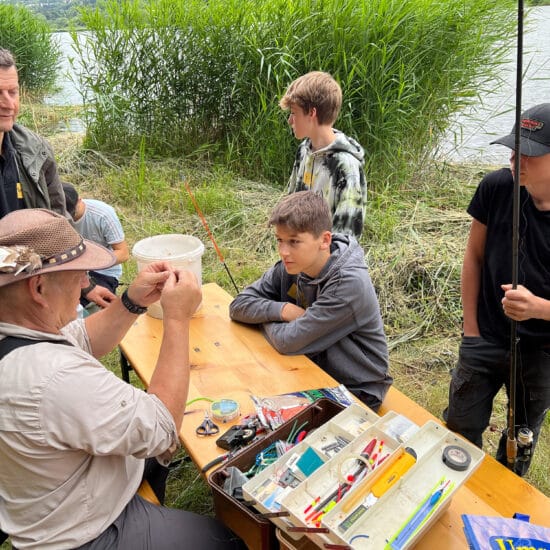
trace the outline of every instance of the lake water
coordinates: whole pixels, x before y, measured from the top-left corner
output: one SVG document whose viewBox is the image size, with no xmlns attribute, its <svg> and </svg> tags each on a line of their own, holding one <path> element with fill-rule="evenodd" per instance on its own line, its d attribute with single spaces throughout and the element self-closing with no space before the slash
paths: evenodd
<svg viewBox="0 0 550 550">
<path fill-rule="evenodd" d="M 441 156 L 450 160 L 480 162 L 494 164 L 507 163 L 511 151 L 504 146 L 488 144 L 494 139 L 511 132 L 515 119 L 516 81 L 516 60 L 517 54 L 514 50 L 510 55 L 509 62 L 505 67 L 506 84 L 488 94 L 483 94 L 478 103 L 457 117 L 441 147 Z M 542 102 L 550 102 L 550 34 L 548 25 L 550 24 L 550 6 L 529 9 L 526 17 L 523 42 L 524 52 L 523 59 L 522 110 Z M 455 146 L 454 141 L 459 139 L 462 134 L 460 142 Z"/>
<path fill-rule="evenodd" d="M 516 51 L 510 54 L 509 63 L 503 67 L 506 83 L 490 93 L 482 94 L 477 102 L 465 112 L 457 115 L 438 151 L 438 156 L 453 161 L 478 162 L 492 164 L 508 163 L 509 150 L 501 145 L 488 145 L 493 139 L 511 132 L 515 117 Z M 523 64 L 524 76 L 522 90 L 522 104 L 524 109 L 541 102 L 550 102 L 550 34 L 548 25 L 550 24 L 550 6 L 528 9 L 525 23 Z M 71 39 L 68 33 L 56 33 L 55 37 L 58 41 L 64 55 L 58 84 L 61 88 L 60 92 L 46 99 L 49 104 L 63 105 L 77 105 L 82 103 L 82 96 L 74 85 L 69 57 L 74 57 L 71 46 Z"/>
</svg>

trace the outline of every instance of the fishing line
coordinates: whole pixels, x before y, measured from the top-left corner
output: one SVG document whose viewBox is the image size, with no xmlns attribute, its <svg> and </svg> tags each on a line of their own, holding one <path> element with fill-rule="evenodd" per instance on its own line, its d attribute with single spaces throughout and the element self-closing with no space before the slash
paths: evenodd
<svg viewBox="0 0 550 550">
<path fill-rule="evenodd" d="M 202 223 L 202 224 L 214 247 L 218 257 L 225 269 L 237 293 L 239 293 L 239 290 L 233 278 L 222 254 L 217 244 L 205 218 L 190 188 L 188 181 L 182 177 L 184 187 L 189 195 L 193 205 Z"/>
</svg>

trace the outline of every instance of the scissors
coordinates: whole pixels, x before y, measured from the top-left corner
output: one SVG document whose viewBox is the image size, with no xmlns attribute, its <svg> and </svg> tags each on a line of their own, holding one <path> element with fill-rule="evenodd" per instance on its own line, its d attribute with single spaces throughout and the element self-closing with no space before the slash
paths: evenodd
<svg viewBox="0 0 550 550">
<path fill-rule="evenodd" d="M 196 434 L 200 436 L 208 436 L 217 434 L 219 432 L 219 428 L 211 419 L 207 410 L 204 414 L 204 419 L 202 423 L 196 428 Z"/>
</svg>

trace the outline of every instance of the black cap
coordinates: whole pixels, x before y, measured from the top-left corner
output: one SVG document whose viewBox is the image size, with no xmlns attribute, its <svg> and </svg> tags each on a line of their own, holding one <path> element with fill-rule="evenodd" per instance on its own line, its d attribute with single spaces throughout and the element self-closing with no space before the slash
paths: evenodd
<svg viewBox="0 0 550 550">
<path fill-rule="evenodd" d="M 550 103 L 542 103 L 527 110 L 521 115 L 520 146 L 520 154 L 533 157 L 540 156 L 550 153 Z M 496 140 L 491 142 L 491 144 L 500 144 L 513 149 L 515 148 L 515 124 L 511 133 Z"/>
</svg>

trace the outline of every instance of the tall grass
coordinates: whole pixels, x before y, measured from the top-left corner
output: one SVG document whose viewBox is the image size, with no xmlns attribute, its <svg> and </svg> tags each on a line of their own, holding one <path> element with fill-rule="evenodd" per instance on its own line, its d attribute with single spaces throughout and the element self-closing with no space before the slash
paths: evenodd
<svg viewBox="0 0 550 550">
<path fill-rule="evenodd" d="M 17 5 L 0 4 L 0 47 L 10 50 L 15 55 L 18 71 L 20 84 L 25 91 L 35 96 L 40 96 L 54 89 L 60 57 L 59 47 L 52 39 L 50 27 L 43 17 L 35 14 L 26 7 Z"/>
<path fill-rule="evenodd" d="M 470 221 L 464 210 L 484 170 L 476 167 L 428 165 L 397 195 L 376 191 L 368 206 L 369 230 L 362 238 L 372 279 L 377 290 L 390 350 L 390 368 L 397 388 L 440 418 L 446 403 L 451 370 L 456 364 L 461 327 L 460 269 Z M 76 151 L 71 163 L 69 155 L 63 164 L 63 177 L 76 183 L 83 196 L 102 199 L 112 204 L 120 215 L 130 247 L 138 240 L 157 233 L 176 232 L 195 235 L 204 242 L 206 250 L 202 258 L 203 282 L 216 282 L 234 295 L 235 291 L 180 183 L 180 173 L 185 172 L 235 281 L 240 288 L 258 278 L 278 257 L 271 230 L 266 225 L 268 214 L 282 194 L 277 188 L 240 177 L 224 168 L 202 165 L 184 158 L 148 162 L 143 176 L 148 183 L 142 196 L 132 195 L 132 184 L 140 175 L 140 159 L 136 157 L 129 162 L 113 157 L 104 157 L 92 151 Z M 189 506 L 203 512 L 205 504 L 204 487 L 190 464 L 189 472 L 173 479 L 171 492 L 174 504 Z M 550 480 L 547 475 L 550 458 L 550 415 L 545 423 L 527 480 L 550 496 Z M 486 451 L 494 454 L 500 430 L 506 427 L 505 395 L 499 395 L 489 428 L 484 435 Z M 124 283 L 129 282 L 135 273 L 135 261 L 124 264 Z M 383 206 L 391 204 L 392 229 L 389 233 Z M 119 374 L 118 359 L 115 353 L 107 364 Z"/>
<path fill-rule="evenodd" d="M 286 124 L 286 115 L 280 111 L 277 103 L 290 81 L 311 70 L 324 70 L 333 74 L 343 87 L 344 105 L 336 127 L 359 139 L 366 149 L 371 187 L 399 186 L 420 164 L 447 127 L 450 115 L 471 101 L 482 88 L 499 86 L 498 70 L 515 30 L 511 1 L 475 0 L 286 0 L 132 0 L 110 1 L 82 11 L 81 18 L 88 30 L 84 41 L 75 36 L 75 45 L 83 66 L 80 76 L 89 109 L 87 145 L 126 153 L 136 150 L 144 138 L 147 155 L 195 154 L 220 157 L 234 170 L 251 177 L 261 176 L 279 185 L 285 184 L 296 145 Z"/>
</svg>

